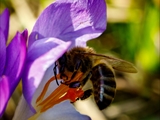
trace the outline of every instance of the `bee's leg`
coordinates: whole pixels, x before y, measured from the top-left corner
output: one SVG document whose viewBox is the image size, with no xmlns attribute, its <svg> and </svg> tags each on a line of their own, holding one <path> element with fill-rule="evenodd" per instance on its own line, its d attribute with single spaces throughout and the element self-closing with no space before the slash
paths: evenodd
<svg viewBox="0 0 160 120">
<path fill-rule="evenodd" d="M 84 91 L 84 95 L 79 99 L 84 100 L 86 99 L 92 95 L 93 91 L 92 89 L 87 89 L 89 90 Z"/>
<path fill-rule="evenodd" d="M 69 84 L 69 88 L 79 88 L 81 85 L 80 81 L 76 81 L 74 82 L 73 82 Z"/>
<path fill-rule="evenodd" d="M 89 80 L 92 75 L 90 71 L 89 73 L 82 81 L 78 81 L 70 83 L 69 87 L 72 88 L 77 88 L 81 86 L 84 86 L 88 80 L 88 78 Z M 79 98 L 82 100 L 83 100 L 91 96 L 93 92 L 92 89 L 87 89 L 89 90 L 84 91 L 84 93 L 82 97 Z M 77 100 L 78 100 L 78 99 L 77 98 Z"/>
<path fill-rule="evenodd" d="M 70 85 L 72 82 L 72 85 L 71 86 L 73 85 L 74 86 L 74 85 L 76 81 L 80 81 L 80 80 L 82 77 L 84 73 L 80 72 L 77 72 L 76 76 L 72 79 L 71 78 L 72 74 L 68 73 L 70 74 L 67 74 L 67 78 L 65 77 L 61 78 L 65 81 L 60 83 L 63 83 L 61 84 Z M 72 88 L 77 88 L 77 87 L 69 87 Z M 76 84 L 76 86 L 77 86 L 77 85 Z"/>
<path fill-rule="evenodd" d="M 91 75 L 92 75 L 90 71 L 89 74 L 81 81 L 79 81 L 71 82 L 69 85 L 70 88 L 79 88 L 80 86 L 84 86 L 85 84 L 88 80 L 89 78 L 90 80 Z M 74 81 L 74 79 L 77 80 L 76 78 L 80 78 L 79 76 L 83 73 L 80 74 L 79 72 L 79 75 L 75 76 L 75 78 L 71 80 Z M 77 76 L 78 76 L 79 77 L 77 77 Z"/>
<path fill-rule="evenodd" d="M 85 78 L 81 81 L 81 85 L 84 86 L 89 79 L 90 79 L 92 75 L 91 71 L 90 71 Z"/>
</svg>

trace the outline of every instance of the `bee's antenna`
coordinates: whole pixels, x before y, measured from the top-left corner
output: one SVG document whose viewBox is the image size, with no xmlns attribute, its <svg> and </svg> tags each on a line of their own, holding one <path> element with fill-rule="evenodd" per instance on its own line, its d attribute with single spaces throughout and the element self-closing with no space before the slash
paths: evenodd
<svg viewBox="0 0 160 120">
<path fill-rule="evenodd" d="M 57 74 L 57 70 L 56 69 L 57 65 L 55 61 L 55 65 L 53 69 L 56 81 L 56 82 L 59 87 L 59 84 L 56 76 Z"/>
</svg>

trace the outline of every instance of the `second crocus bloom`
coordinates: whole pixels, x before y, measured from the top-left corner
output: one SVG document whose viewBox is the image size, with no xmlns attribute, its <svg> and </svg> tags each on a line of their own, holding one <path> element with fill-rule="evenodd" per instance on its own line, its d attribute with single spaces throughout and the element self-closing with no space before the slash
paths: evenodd
<svg viewBox="0 0 160 120">
<path fill-rule="evenodd" d="M 27 34 L 28 34 L 27 30 L 21 33 L 19 32 L 18 31 L 12 40 L 8 45 L 6 45 L 7 43 L 9 27 L 9 13 L 8 9 L 5 9 L 3 13 L 0 16 L 0 117 L 2 116 L 4 112 L 8 102 L 11 96 L 19 82 L 21 77 L 22 71 L 23 70 L 26 56 L 26 48 Z"/>
</svg>

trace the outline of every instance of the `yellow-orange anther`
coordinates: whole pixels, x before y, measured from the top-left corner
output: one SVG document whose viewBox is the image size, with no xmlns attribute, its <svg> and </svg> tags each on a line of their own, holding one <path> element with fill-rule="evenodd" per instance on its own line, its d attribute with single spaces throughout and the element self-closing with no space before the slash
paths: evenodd
<svg viewBox="0 0 160 120">
<path fill-rule="evenodd" d="M 65 100 L 70 99 L 71 102 L 75 102 L 77 98 L 81 97 L 83 95 L 83 91 L 79 88 L 69 88 L 69 86 L 65 84 L 67 82 L 69 85 L 71 82 L 80 81 L 83 75 L 83 73 L 82 72 L 78 72 L 74 78 L 72 80 L 71 77 L 73 73 L 69 72 L 68 71 L 67 77 L 68 75 L 68 79 L 66 81 L 64 78 L 64 84 L 62 84 L 53 91 L 47 98 L 43 100 L 44 96 L 46 93 L 51 82 L 55 80 L 55 78 L 55 77 L 50 78 L 46 84 L 45 85 L 41 93 L 37 99 L 36 102 L 38 110 L 37 112 L 41 111 L 40 112 L 40 113 L 45 111 L 55 105 Z M 57 77 L 56 78 L 59 79 L 60 79 L 60 74 L 59 74 L 55 76 Z"/>
</svg>

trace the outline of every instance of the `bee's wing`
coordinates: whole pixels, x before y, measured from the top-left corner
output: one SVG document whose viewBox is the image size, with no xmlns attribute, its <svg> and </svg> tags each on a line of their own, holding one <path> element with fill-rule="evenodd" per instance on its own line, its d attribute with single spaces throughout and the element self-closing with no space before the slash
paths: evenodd
<svg viewBox="0 0 160 120">
<path fill-rule="evenodd" d="M 111 65 L 113 69 L 120 71 L 132 73 L 137 73 L 137 70 L 132 63 L 125 61 L 121 59 L 114 58 L 109 56 L 106 56 L 105 58 L 107 62 Z"/>
<path fill-rule="evenodd" d="M 125 61 L 121 59 L 114 58 L 109 56 L 99 54 L 93 53 L 84 53 L 86 52 L 83 53 L 81 54 L 92 55 L 102 58 L 103 58 L 111 65 L 113 69 L 120 71 L 132 73 L 137 73 L 137 70 L 132 63 Z"/>
</svg>

